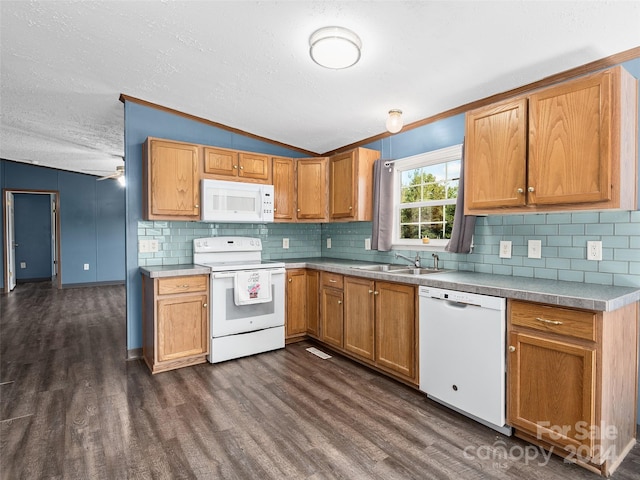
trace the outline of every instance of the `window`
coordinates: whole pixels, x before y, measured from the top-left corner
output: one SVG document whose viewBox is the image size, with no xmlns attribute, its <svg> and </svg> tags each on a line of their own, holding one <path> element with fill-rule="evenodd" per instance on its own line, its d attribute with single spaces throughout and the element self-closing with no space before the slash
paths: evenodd
<svg viewBox="0 0 640 480">
<path fill-rule="evenodd" d="M 462 144 L 451 147 L 394 161 L 394 246 L 413 247 L 427 245 L 433 247 L 445 247 L 451 235 L 458 191 L 462 149 Z M 429 238 L 428 243 L 423 242 L 422 238 Z"/>
</svg>

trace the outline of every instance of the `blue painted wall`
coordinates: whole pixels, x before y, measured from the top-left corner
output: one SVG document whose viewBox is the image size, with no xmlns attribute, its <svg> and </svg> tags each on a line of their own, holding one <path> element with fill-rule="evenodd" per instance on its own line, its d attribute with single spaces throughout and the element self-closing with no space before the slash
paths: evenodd
<svg viewBox="0 0 640 480">
<path fill-rule="evenodd" d="M 0 160 L 0 187 L 7 189 L 50 190 L 59 192 L 60 209 L 61 265 L 62 282 L 63 286 L 78 284 L 121 281 L 125 281 L 125 206 L 124 189 L 115 181 L 97 182 L 94 176 L 40 167 L 24 163 Z M 4 257 L 3 247 L 0 242 L 0 267 L 3 267 Z M 89 263 L 89 270 L 85 271 L 82 266 Z M 4 277 L 0 281 L 0 287 L 4 288 Z M 4 211 L 1 219 L 4 223 Z"/>
<path fill-rule="evenodd" d="M 17 246 L 15 250 L 16 276 L 16 281 L 50 278 L 52 274 L 51 207 L 51 195 L 33 194 L 14 194 L 14 217 L 15 239 Z M 23 261 L 27 268 L 20 268 Z"/>
</svg>

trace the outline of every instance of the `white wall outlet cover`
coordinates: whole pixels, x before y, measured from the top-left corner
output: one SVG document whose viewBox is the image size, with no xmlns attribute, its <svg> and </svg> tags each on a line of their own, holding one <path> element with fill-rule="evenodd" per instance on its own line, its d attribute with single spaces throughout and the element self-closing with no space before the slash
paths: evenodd
<svg viewBox="0 0 640 480">
<path fill-rule="evenodd" d="M 587 241 L 587 260 L 602 261 L 602 241 Z"/>
<path fill-rule="evenodd" d="M 331 238 L 327 238 L 326 243 L 326 247 L 327 249 L 331 249 L 332 247 L 332 243 Z"/>
<path fill-rule="evenodd" d="M 500 245 L 499 256 L 501 258 L 511 258 L 512 254 L 512 242 L 510 241 L 500 241 Z"/>
<path fill-rule="evenodd" d="M 20 267 L 21 269 L 25 269 L 27 268 L 26 263 L 27 262 L 20 262 Z"/>
<path fill-rule="evenodd" d="M 158 252 L 159 250 L 159 242 L 157 239 L 153 239 L 148 241 L 149 245 L 149 247 L 148 251 L 151 252 Z"/>
<path fill-rule="evenodd" d="M 86 262 L 83 266 L 83 268 L 85 271 L 89 270 L 89 264 L 87 263 Z"/>
<path fill-rule="evenodd" d="M 537 259 L 541 258 L 541 240 L 529 240 L 528 243 L 528 258 L 533 258 Z"/>
<path fill-rule="evenodd" d="M 284 249 L 288 249 L 289 247 L 289 239 L 287 238 L 283 238 L 282 241 L 282 248 Z"/>
</svg>

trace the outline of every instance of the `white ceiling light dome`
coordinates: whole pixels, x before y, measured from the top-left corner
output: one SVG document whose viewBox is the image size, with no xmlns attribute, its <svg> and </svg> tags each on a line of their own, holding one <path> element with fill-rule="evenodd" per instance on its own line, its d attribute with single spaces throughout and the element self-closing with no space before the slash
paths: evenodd
<svg viewBox="0 0 640 480">
<path fill-rule="evenodd" d="M 310 37 L 309 41 L 311 58 L 318 64 L 326 68 L 335 69 L 344 69 L 352 66 L 359 61 L 361 54 L 362 43 L 357 34 L 350 30 L 339 26 L 322 27 L 315 31 Z"/>
<path fill-rule="evenodd" d="M 403 127 L 402 110 L 397 109 L 393 109 L 389 111 L 388 116 L 386 120 L 386 127 L 387 131 L 394 134 L 399 132 Z"/>
</svg>

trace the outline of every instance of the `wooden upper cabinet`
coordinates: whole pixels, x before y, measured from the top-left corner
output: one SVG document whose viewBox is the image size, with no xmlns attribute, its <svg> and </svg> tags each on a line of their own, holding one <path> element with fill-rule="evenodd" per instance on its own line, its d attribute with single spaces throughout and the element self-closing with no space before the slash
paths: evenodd
<svg viewBox="0 0 640 480">
<path fill-rule="evenodd" d="M 149 138 L 145 142 L 143 149 L 143 185 L 144 189 L 143 198 L 143 214 L 145 220 L 198 220 L 200 216 L 200 177 L 199 146 L 180 142 Z"/>
<path fill-rule="evenodd" d="M 466 189 L 465 194 L 465 209 L 479 209 L 525 205 L 526 172 L 527 118 L 526 99 L 519 99 L 471 111 L 466 117 L 465 170 Z"/>
<path fill-rule="evenodd" d="M 329 183 L 330 199 L 329 204 L 331 220 L 351 220 L 368 221 L 372 220 L 373 163 L 379 158 L 379 151 L 362 148 L 358 148 L 351 151 L 330 157 L 329 175 L 330 179 Z"/>
<path fill-rule="evenodd" d="M 228 149 L 212 147 L 204 147 L 204 173 L 207 178 L 216 178 L 226 180 L 230 180 L 249 181 L 259 183 L 268 183 L 271 178 L 271 158 L 267 155 L 249 152 L 245 152 Z"/>
<path fill-rule="evenodd" d="M 230 150 L 210 147 L 204 147 L 204 173 L 234 177 L 238 176 L 238 153 Z"/>
<path fill-rule="evenodd" d="M 328 157 L 320 157 L 318 158 L 300 159 L 296 160 L 296 216 L 298 220 L 305 220 L 326 221 L 328 214 L 327 166 L 328 162 Z"/>
<path fill-rule="evenodd" d="M 266 181 L 270 179 L 270 168 L 271 170 L 270 157 L 267 155 L 244 152 L 240 152 L 238 158 L 238 176 L 243 179 L 253 179 Z"/>
<path fill-rule="evenodd" d="M 522 212 L 617 208 L 634 210 L 637 206 L 636 178 L 637 172 L 637 81 L 625 70 L 619 66 L 546 88 L 525 97 L 470 111 L 466 118 L 465 185 L 465 214 L 481 213 Z"/>
<path fill-rule="evenodd" d="M 529 97 L 530 136 L 528 174 L 528 202 L 534 204 L 578 203 L 606 201 L 611 200 L 612 188 L 612 141 L 614 133 L 612 129 L 613 83 L 612 70 L 544 90 Z"/>
<path fill-rule="evenodd" d="M 295 168 L 294 161 L 292 158 L 272 157 L 272 177 L 274 188 L 274 221 L 293 221 L 295 217 L 294 190 L 295 190 Z"/>
</svg>

